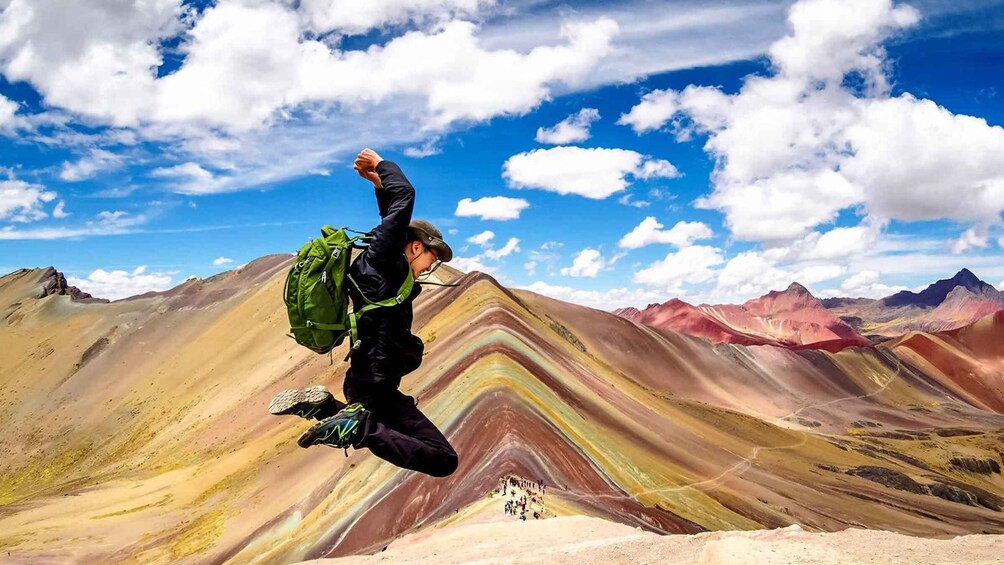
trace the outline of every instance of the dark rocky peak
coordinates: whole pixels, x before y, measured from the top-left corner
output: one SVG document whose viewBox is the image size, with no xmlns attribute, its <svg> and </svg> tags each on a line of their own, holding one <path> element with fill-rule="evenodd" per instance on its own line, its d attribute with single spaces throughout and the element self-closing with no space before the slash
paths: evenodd
<svg viewBox="0 0 1004 565">
<path fill-rule="evenodd" d="M 38 297 L 42 298 L 52 295 L 66 295 L 70 296 L 71 300 L 83 302 L 92 302 L 109 303 L 108 299 L 92 297 L 89 293 L 82 291 L 78 287 L 68 285 L 64 275 L 51 266 L 42 271 L 39 282 L 42 286 L 42 294 Z"/>
<path fill-rule="evenodd" d="M 792 282 L 789 286 L 785 291 L 785 294 L 802 296 L 807 295 L 811 296 L 811 292 L 804 286 L 797 282 Z"/>
<path fill-rule="evenodd" d="M 998 292 L 993 286 L 979 279 L 974 273 L 964 268 L 951 278 L 937 281 L 918 293 L 907 291 L 902 291 L 882 299 L 883 305 L 893 307 L 910 305 L 928 307 L 935 307 L 941 304 L 952 290 L 960 286 L 976 294 L 997 296 Z"/>
</svg>

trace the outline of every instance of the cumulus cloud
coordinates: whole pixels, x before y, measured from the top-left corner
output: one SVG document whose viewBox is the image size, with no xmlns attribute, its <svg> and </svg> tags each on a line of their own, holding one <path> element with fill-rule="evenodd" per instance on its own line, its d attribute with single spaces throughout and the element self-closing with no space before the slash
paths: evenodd
<svg viewBox="0 0 1004 565">
<path fill-rule="evenodd" d="M 522 199 L 499 196 L 483 197 L 475 201 L 470 198 L 465 198 L 458 202 L 455 215 L 461 217 L 479 217 L 483 220 L 495 220 L 504 221 L 518 219 L 522 211 L 530 206 L 528 201 Z"/>
<path fill-rule="evenodd" d="M 167 273 L 146 273 L 146 266 L 138 266 L 131 272 L 120 270 L 106 271 L 102 269 L 98 269 L 92 272 L 85 278 L 67 277 L 67 283 L 93 295 L 97 297 L 115 300 L 151 291 L 163 291 L 171 288 L 172 276 Z"/>
<path fill-rule="evenodd" d="M 958 239 L 950 241 L 951 249 L 953 254 L 960 254 L 971 248 L 987 248 L 989 237 L 986 226 L 977 226 L 966 230 Z"/>
<path fill-rule="evenodd" d="M 764 256 L 773 261 L 822 260 L 844 259 L 857 256 L 872 249 L 881 239 L 882 223 L 867 219 L 856 226 L 834 228 L 825 232 L 813 231 L 787 245 L 774 245 L 764 250 Z"/>
<path fill-rule="evenodd" d="M 496 261 L 504 257 L 511 255 L 512 253 L 520 251 L 518 238 L 513 237 L 509 239 L 504 247 L 498 250 L 490 249 L 484 250 L 484 256 L 488 258 Z"/>
<path fill-rule="evenodd" d="M 795 281 L 806 287 L 838 277 L 847 271 L 846 266 L 830 264 L 812 264 L 802 265 L 795 268 L 780 266 L 765 253 L 758 251 L 741 252 L 728 261 L 718 273 L 715 292 L 717 295 L 742 299 L 757 297 L 773 290 L 782 290 Z"/>
<path fill-rule="evenodd" d="M 527 274 L 531 276 L 535 274 L 537 265 L 537 261 L 528 261 L 523 264 L 524 269 L 527 273 Z"/>
<path fill-rule="evenodd" d="M 472 257 L 455 257 L 450 261 L 450 266 L 463 272 L 470 272 L 477 271 L 494 275 L 498 273 L 498 266 L 489 266 L 484 263 L 482 254 Z"/>
<path fill-rule="evenodd" d="M 4 127 L 14 121 L 14 116 L 19 106 L 14 102 L 1 95 L 0 96 L 0 128 Z"/>
<path fill-rule="evenodd" d="M 911 290 L 906 286 L 888 286 L 880 282 L 881 273 L 874 271 L 866 270 L 855 274 L 845 279 L 840 285 L 839 289 L 827 289 L 819 292 L 818 297 L 833 297 L 868 298 L 879 299 L 903 290 Z"/>
<path fill-rule="evenodd" d="M 591 108 L 583 108 L 577 113 L 569 116 L 551 128 L 538 128 L 535 139 L 537 142 L 555 145 L 563 145 L 585 141 L 590 138 L 590 125 L 601 118 L 598 110 Z"/>
<path fill-rule="evenodd" d="M 489 264 L 492 262 L 498 263 L 504 258 L 520 251 L 519 239 L 514 237 L 508 239 L 505 245 L 500 249 L 494 249 L 490 242 L 496 235 L 490 231 L 485 231 L 470 238 L 466 241 L 480 245 L 484 248 L 481 253 L 471 256 L 454 257 L 449 264 L 453 267 L 464 272 L 478 271 L 495 275 L 500 274 L 498 265 Z"/>
<path fill-rule="evenodd" d="M 466 14 L 482 4 L 465 0 L 454 2 L 370 2 L 312 1 L 296 5 L 285 2 L 218 2 L 199 11 L 176 0 L 153 0 L 136 5 L 104 0 L 67 5 L 57 0 L 15 0 L 6 7 L 0 55 L 0 71 L 10 79 L 28 81 L 44 96 L 46 103 L 107 124 L 132 127 L 159 126 L 147 130 L 181 132 L 216 127 L 238 133 L 284 119 L 303 105 L 337 103 L 354 112 L 366 106 L 411 97 L 425 106 L 424 125 L 439 129 L 459 120 L 484 120 L 501 114 L 523 114 L 550 97 L 554 88 L 577 86 L 609 51 L 619 26 L 609 18 L 568 22 L 560 29 L 560 41 L 526 50 L 486 50 L 480 45 L 475 22 L 455 20 L 408 32 L 365 49 L 342 50 L 316 38 L 318 29 L 346 26 L 355 32 L 376 24 L 423 20 L 431 14 Z M 176 71 L 157 77 L 156 69 L 162 64 L 162 41 L 181 35 L 184 60 Z"/>
<path fill-rule="evenodd" d="M 482 232 L 471 237 L 466 240 L 467 242 L 483 246 L 493 239 L 496 233 L 490 230 L 486 230 Z"/>
<path fill-rule="evenodd" d="M 50 202 L 57 197 L 54 191 L 48 191 L 42 186 L 28 183 L 20 180 L 10 179 L 0 181 L 0 220 L 24 223 L 45 219 L 48 215 L 43 209 L 44 204 Z"/>
<path fill-rule="evenodd" d="M 55 207 L 52 213 L 53 218 L 60 219 L 64 218 L 72 214 L 65 212 L 65 201 L 60 200 Z"/>
<path fill-rule="evenodd" d="M 304 0 L 300 3 L 299 10 L 311 29 L 318 33 L 336 32 L 347 35 L 362 34 L 372 29 L 389 25 L 398 25 L 412 22 L 420 24 L 447 20 L 454 17 L 472 18 L 478 15 L 483 9 L 492 7 L 496 4 L 495 0 L 373 0 L 365 2 L 358 2 L 354 0 Z"/>
<path fill-rule="evenodd" d="M 626 188 L 629 183 L 626 177 L 630 175 L 638 179 L 661 178 L 673 178 L 679 176 L 677 168 L 667 161 L 652 159 L 634 151 L 621 149 L 585 148 L 570 146 L 561 146 L 545 149 L 538 149 L 512 156 L 503 164 L 503 175 L 512 188 L 531 188 L 566 194 L 575 194 L 594 199 L 603 199 Z"/>
<path fill-rule="evenodd" d="M 443 151 L 439 145 L 440 139 L 438 136 L 424 142 L 420 145 L 415 147 L 406 147 L 403 152 L 406 156 L 414 158 L 423 158 L 439 154 Z"/>
<path fill-rule="evenodd" d="M 697 201 L 697 206 L 722 211 L 734 238 L 772 243 L 793 242 L 821 224 L 832 222 L 840 211 L 852 207 L 881 224 L 891 220 L 915 221 L 947 218 L 963 222 L 999 224 L 1004 202 L 1004 128 L 988 125 L 984 119 L 955 114 L 929 100 L 919 99 L 908 93 L 890 97 L 883 41 L 918 22 L 918 12 L 907 5 L 893 5 L 890 0 L 802 0 L 793 6 L 789 15 L 790 34 L 774 43 L 769 51 L 775 74 L 769 77 L 750 76 L 737 94 L 729 95 L 716 88 L 698 86 L 649 93 L 619 121 L 641 133 L 672 123 L 678 137 L 685 138 L 694 133 L 707 135 L 706 151 L 716 160 L 712 194 Z"/>
<path fill-rule="evenodd" d="M 99 172 L 115 168 L 121 165 L 122 161 L 122 157 L 114 153 L 100 149 L 93 148 L 88 156 L 82 158 L 74 163 L 64 162 L 59 176 L 62 180 L 74 182 L 87 179 L 92 177 Z"/>
<path fill-rule="evenodd" d="M 194 195 L 215 193 L 224 190 L 227 185 L 227 180 L 223 177 L 219 177 L 193 161 L 178 165 L 154 169 L 150 174 L 153 177 L 172 179 L 174 183 L 171 187 L 175 192 Z M 235 188 L 232 184 L 230 188 Z"/>
<path fill-rule="evenodd" d="M 692 222 L 680 221 L 668 230 L 663 230 L 663 224 L 659 223 L 655 217 L 650 216 L 645 218 L 642 222 L 620 240 L 618 244 L 621 248 L 635 249 L 654 244 L 671 244 L 680 248 L 686 247 L 698 240 L 707 239 L 713 236 L 712 229 L 702 222 Z"/>
<path fill-rule="evenodd" d="M 607 263 L 601 255 L 599 250 L 587 247 L 581 250 L 575 257 L 571 266 L 560 269 L 561 275 L 576 277 L 596 277 L 601 270 L 605 267 Z"/>
<path fill-rule="evenodd" d="M 234 260 L 227 257 L 221 256 L 213 260 L 213 266 L 218 266 L 227 264 L 235 262 Z"/>
<path fill-rule="evenodd" d="M 655 90 L 642 96 L 640 102 L 619 118 L 617 124 L 631 126 L 636 133 L 641 134 L 661 127 L 680 111 L 679 98 L 679 92 L 671 90 Z"/>
<path fill-rule="evenodd" d="M 528 285 L 516 287 L 560 300 L 606 311 L 611 311 L 619 308 L 664 301 L 666 296 L 660 291 L 644 289 L 614 288 L 602 291 L 578 289 L 573 287 L 561 285 L 554 285 L 541 281 L 536 281 Z"/>
<path fill-rule="evenodd" d="M 633 282 L 653 287 L 663 288 L 670 293 L 681 293 L 683 283 L 702 283 L 712 279 L 715 275 L 714 267 L 724 262 L 721 249 L 709 246 L 702 246 L 698 245 L 684 248 L 676 252 L 668 253 L 663 260 L 652 263 L 647 267 L 634 273 Z"/>
</svg>

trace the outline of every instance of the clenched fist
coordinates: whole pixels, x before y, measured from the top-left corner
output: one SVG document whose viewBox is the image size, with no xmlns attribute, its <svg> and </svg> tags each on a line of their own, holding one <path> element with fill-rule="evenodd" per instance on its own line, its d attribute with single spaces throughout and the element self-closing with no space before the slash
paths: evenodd
<svg viewBox="0 0 1004 565">
<path fill-rule="evenodd" d="M 354 167 L 362 178 L 372 181 L 376 188 L 383 188 L 380 178 L 375 169 L 382 159 L 376 152 L 368 148 L 364 148 L 357 156 L 354 162 Z"/>
</svg>

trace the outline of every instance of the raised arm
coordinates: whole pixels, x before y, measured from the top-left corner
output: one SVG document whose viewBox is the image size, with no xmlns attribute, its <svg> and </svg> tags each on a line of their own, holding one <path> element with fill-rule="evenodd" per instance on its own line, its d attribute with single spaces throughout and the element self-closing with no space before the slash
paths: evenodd
<svg viewBox="0 0 1004 565">
<path fill-rule="evenodd" d="M 367 252 L 370 261 L 378 263 L 390 263 L 402 256 L 414 207 L 415 195 L 414 189 L 397 164 L 390 161 L 381 160 L 377 154 L 367 149 L 356 159 L 356 167 L 360 174 L 374 183 L 376 197 L 382 221 L 373 231 L 373 239 Z"/>
</svg>

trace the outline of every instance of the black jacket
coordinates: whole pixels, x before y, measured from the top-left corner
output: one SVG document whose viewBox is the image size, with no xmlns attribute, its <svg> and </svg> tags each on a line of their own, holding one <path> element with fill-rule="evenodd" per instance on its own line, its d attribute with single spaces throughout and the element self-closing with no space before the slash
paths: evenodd
<svg viewBox="0 0 1004 565">
<path fill-rule="evenodd" d="M 422 340 L 410 332 L 413 319 L 413 301 L 422 291 L 417 281 L 410 296 L 399 305 L 374 309 L 363 314 L 358 324 L 359 348 L 352 352 L 350 373 L 346 377 L 346 395 L 357 401 L 396 390 L 403 376 L 413 371 L 421 364 L 424 347 Z M 368 248 L 355 259 L 349 271 L 361 290 L 370 301 L 384 300 L 396 295 L 406 277 L 413 276 L 404 252 L 415 201 L 415 190 L 396 163 L 384 160 L 376 168 L 383 185 L 383 189 L 374 189 L 382 221 L 372 232 L 374 237 Z M 367 304 L 350 283 L 349 292 L 355 311 Z"/>
</svg>

